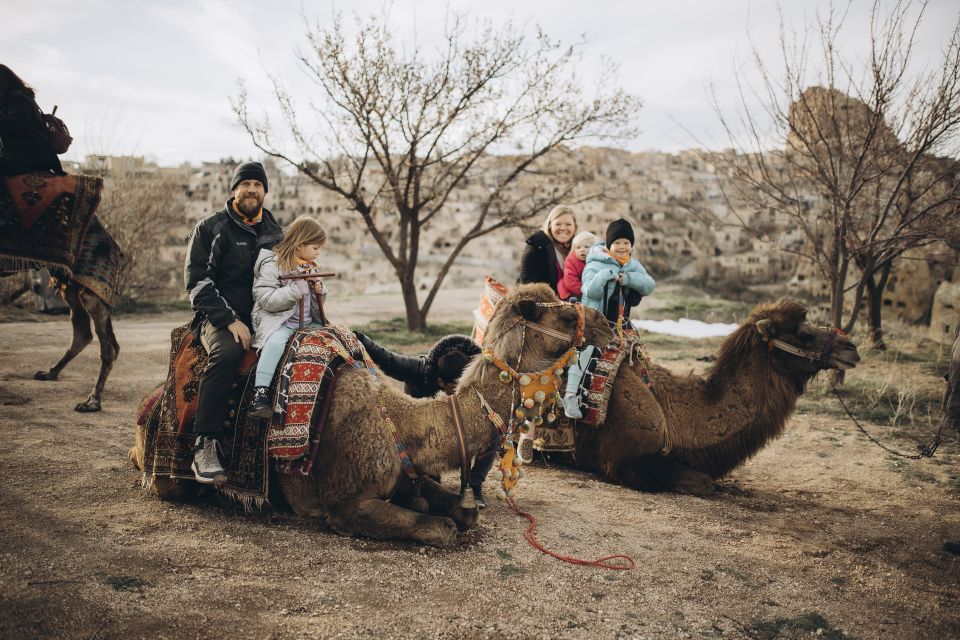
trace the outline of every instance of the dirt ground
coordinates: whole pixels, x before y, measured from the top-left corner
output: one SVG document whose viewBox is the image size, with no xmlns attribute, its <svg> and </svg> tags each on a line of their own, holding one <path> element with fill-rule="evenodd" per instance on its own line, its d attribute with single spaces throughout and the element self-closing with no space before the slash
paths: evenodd
<svg viewBox="0 0 960 640">
<path fill-rule="evenodd" d="M 0 323 L 3 342 L 0 361 L 0 638 L 287 638 L 310 637 L 435 638 L 960 638 L 960 558 L 942 550 L 944 540 L 960 540 L 960 490 L 957 442 L 945 444 L 933 462 L 898 462 L 865 440 L 846 419 L 802 407 L 782 437 L 725 480 L 712 498 L 644 494 L 601 482 L 591 475 L 542 464 L 531 467 L 520 486 L 518 502 L 538 519 L 541 542 L 559 553 L 586 558 L 621 552 L 636 559 L 634 571 L 615 571 L 567 564 L 537 552 L 523 540 L 524 521 L 495 499 L 481 514 L 480 525 L 447 550 L 343 537 L 286 512 L 251 514 L 230 503 L 167 504 L 141 491 L 139 474 L 127 462 L 137 402 L 164 377 L 170 329 L 186 320 L 186 314 L 122 317 L 115 323 L 122 351 L 107 388 L 101 414 L 76 414 L 71 407 L 86 396 L 98 369 L 95 344 L 67 368 L 58 383 L 33 381 L 32 373 L 55 362 L 68 342 L 66 318 Z M 675 341 L 650 340 L 651 356 L 679 372 L 706 366 L 694 358 L 711 352 L 719 342 L 710 339 L 679 350 Z M 358 299 L 332 312 L 360 324 L 384 311 Z M 473 299 L 465 294 L 461 303 L 433 319 L 465 317 Z M 874 366 L 869 355 L 847 382 Z"/>
</svg>

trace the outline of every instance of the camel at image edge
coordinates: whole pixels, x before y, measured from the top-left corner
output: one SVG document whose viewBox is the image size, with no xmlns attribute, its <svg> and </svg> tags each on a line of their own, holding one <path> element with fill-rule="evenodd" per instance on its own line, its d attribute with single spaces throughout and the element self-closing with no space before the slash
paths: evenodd
<svg viewBox="0 0 960 640">
<path fill-rule="evenodd" d="M 378 380 L 365 370 L 343 367 L 339 373 L 312 476 L 285 475 L 271 470 L 271 482 L 279 486 L 292 510 L 300 515 L 319 518 L 339 533 L 371 537 L 404 539 L 437 546 L 452 545 L 458 531 L 474 526 L 479 510 L 460 507 L 460 496 L 426 477 L 458 468 L 460 459 L 446 397 L 416 400 L 387 384 L 382 391 L 385 410 L 394 423 L 421 480 L 421 496 L 404 505 L 394 495 L 405 493 L 406 480 L 394 441 L 380 412 Z M 549 287 L 532 285 L 520 288 L 499 306 L 487 334 L 491 336 L 503 335 L 494 348 L 497 357 L 512 360 L 523 345 L 525 370 L 544 370 L 571 347 L 580 317 L 574 305 L 539 307 L 537 303 L 557 302 Z M 498 381 L 499 369 L 478 357 L 465 369 L 456 393 L 462 412 L 469 457 L 491 447 L 498 433 L 482 412 L 476 389 L 504 417 L 510 411 L 511 389 Z M 199 486 L 192 481 L 152 477 L 152 489 L 163 499 L 183 499 Z M 613 335 L 600 314 L 590 313 L 583 333 L 591 342 L 607 343 Z M 517 326 L 521 319 L 533 320 L 570 338 L 565 340 L 530 330 L 524 339 Z M 128 453 L 133 464 L 142 470 L 146 433 L 138 426 L 136 446 Z"/>
</svg>

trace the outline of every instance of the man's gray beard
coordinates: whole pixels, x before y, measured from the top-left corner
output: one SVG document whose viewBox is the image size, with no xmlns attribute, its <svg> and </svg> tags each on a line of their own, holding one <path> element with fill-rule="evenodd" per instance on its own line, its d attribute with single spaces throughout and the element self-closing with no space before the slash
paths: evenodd
<svg viewBox="0 0 960 640">
<path fill-rule="evenodd" d="M 262 206 L 262 201 L 260 201 L 255 198 L 253 199 L 256 203 L 255 207 L 251 210 L 244 203 L 248 200 L 245 198 L 241 199 L 237 199 L 236 202 L 237 209 L 248 218 L 254 218 Z"/>
</svg>

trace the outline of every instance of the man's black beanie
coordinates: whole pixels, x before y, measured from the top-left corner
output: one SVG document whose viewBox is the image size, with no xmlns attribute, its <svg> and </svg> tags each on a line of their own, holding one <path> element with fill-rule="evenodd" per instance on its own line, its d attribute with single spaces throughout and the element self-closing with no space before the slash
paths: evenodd
<svg viewBox="0 0 960 640">
<path fill-rule="evenodd" d="M 254 179 L 259 181 L 263 184 L 265 194 L 268 190 L 268 183 L 266 173 L 262 164 L 258 162 L 247 162 L 240 165 L 236 168 L 231 181 L 230 192 L 234 191 L 238 184 L 245 180 Z"/>
<path fill-rule="evenodd" d="M 605 238 L 606 247 L 610 247 L 615 240 L 622 239 L 628 239 L 633 246 L 635 239 L 634 232 L 631 225 L 627 220 L 620 218 L 610 223 L 607 228 Z"/>
</svg>

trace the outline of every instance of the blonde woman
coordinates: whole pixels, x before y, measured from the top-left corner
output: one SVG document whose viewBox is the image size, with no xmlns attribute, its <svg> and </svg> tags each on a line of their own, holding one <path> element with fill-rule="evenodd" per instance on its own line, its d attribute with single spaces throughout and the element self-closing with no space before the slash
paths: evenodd
<svg viewBox="0 0 960 640">
<path fill-rule="evenodd" d="M 259 418 L 270 418 L 273 412 L 269 394 L 269 387 L 287 342 L 295 330 L 305 328 L 318 328 L 323 326 L 322 313 L 313 293 L 326 297 L 326 290 L 320 278 L 283 280 L 283 276 L 307 274 L 317 270 L 315 260 L 326 240 L 326 232 L 320 224 L 310 217 L 299 217 L 289 226 L 282 241 L 275 246 L 273 251 L 265 249 L 260 251 L 254 269 L 253 297 L 254 348 L 262 348 L 255 377 L 255 391 L 251 404 L 250 414 Z"/>
<path fill-rule="evenodd" d="M 558 283 L 563 275 L 563 265 L 571 247 L 571 242 L 577 231 L 577 224 L 573 209 L 568 205 L 558 205 L 551 210 L 544 222 L 542 229 L 536 232 L 527 239 L 520 266 L 519 283 L 533 283 L 542 282 L 547 284 L 557 293 Z"/>
</svg>

